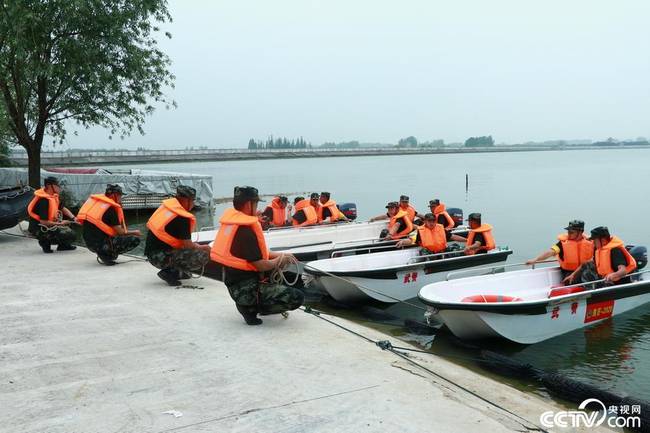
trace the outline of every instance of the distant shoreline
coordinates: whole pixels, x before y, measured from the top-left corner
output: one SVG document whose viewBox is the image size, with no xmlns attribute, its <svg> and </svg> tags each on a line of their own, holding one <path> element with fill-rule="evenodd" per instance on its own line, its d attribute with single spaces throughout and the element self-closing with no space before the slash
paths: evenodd
<svg viewBox="0 0 650 433">
<path fill-rule="evenodd" d="M 166 163 L 212 161 L 258 160 L 273 159 L 338 157 L 371 156 L 419 155 L 430 154 L 459 154 L 513 152 L 566 151 L 623 149 L 650 149 L 649 145 L 636 145 L 624 146 L 620 145 L 604 146 L 531 146 L 518 145 L 510 146 L 439 148 L 384 148 L 328 149 L 319 148 L 307 149 L 284 149 L 280 150 L 268 149 L 251 150 L 245 149 L 174 150 L 105 151 L 77 151 L 43 152 L 41 158 L 42 166 L 93 166 L 144 163 Z M 27 166 L 27 154 L 14 154 L 9 158 L 18 166 Z"/>
</svg>

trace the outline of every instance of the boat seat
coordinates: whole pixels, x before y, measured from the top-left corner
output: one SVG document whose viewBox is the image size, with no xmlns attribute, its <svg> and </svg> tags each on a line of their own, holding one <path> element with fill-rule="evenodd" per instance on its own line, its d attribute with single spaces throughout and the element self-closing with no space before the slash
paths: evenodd
<svg viewBox="0 0 650 433">
<path fill-rule="evenodd" d="M 581 286 L 569 287 L 565 287 L 561 285 L 552 285 L 549 293 L 548 298 L 552 298 L 574 293 L 579 293 L 585 291 L 585 288 Z"/>
</svg>

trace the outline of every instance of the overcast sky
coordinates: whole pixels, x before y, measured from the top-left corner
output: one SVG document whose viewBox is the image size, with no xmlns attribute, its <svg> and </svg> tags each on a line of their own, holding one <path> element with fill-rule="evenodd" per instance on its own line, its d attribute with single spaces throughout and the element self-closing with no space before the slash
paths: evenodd
<svg viewBox="0 0 650 433">
<path fill-rule="evenodd" d="M 434 1 L 330 0 L 189 1 L 169 0 L 174 22 L 166 27 L 174 36 L 161 44 L 172 60 L 177 87 L 169 92 L 180 106 L 174 110 L 159 109 L 144 125 L 146 135 L 108 141 L 108 132 L 95 128 L 68 139 L 67 147 L 183 148 L 187 146 L 244 147 L 253 138 L 302 136 L 316 146 L 326 141 L 394 142 L 412 134 L 422 141 L 441 138 L 448 142 L 461 141 L 473 135 L 492 135 L 497 142 L 516 143 L 530 140 L 630 138 L 650 135 L 650 4 L 647 0 L 611 1 L 546 0 L 537 2 L 517 0 Z"/>
</svg>

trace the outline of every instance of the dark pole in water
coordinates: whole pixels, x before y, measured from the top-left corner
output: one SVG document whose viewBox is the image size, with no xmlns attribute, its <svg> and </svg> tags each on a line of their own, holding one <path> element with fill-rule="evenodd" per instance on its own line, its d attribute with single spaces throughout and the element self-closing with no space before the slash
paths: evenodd
<svg viewBox="0 0 650 433">
<path fill-rule="evenodd" d="M 466 194 L 468 191 L 468 175 L 467 173 L 465 177 L 466 185 Z"/>
</svg>

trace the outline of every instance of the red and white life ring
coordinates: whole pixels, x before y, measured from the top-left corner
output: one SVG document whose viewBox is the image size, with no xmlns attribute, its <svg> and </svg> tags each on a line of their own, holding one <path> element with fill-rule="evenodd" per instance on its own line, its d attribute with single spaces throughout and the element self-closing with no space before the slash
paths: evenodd
<svg viewBox="0 0 650 433">
<path fill-rule="evenodd" d="M 503 295 L 472 295 L 474 296 L 469 296 L 462 299 L 461 302 L 486 303 L 491 303 L 512 302 L 520 301 L 524 300 L 518 297 L 514 297 Z"/>
</svg>

